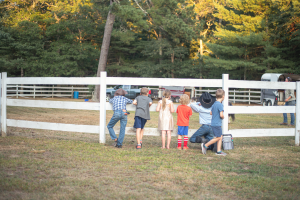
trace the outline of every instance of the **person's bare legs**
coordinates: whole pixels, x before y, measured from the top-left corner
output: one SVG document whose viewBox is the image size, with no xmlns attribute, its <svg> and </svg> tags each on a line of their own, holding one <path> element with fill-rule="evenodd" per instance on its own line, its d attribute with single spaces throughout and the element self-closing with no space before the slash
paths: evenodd
<svg viewBox="0 0 300 200">
<path fill-rule="evenodd" d="M 165 146 L 165 137 L 166 131 L 162 131 L 162 147 L 164 150 Z"/>
<path fill-rule="evenodd" d="M 141 132 L 141 128 L 137 128 L 136 130 L 136 134 L 137 144 L 141 144 L 140 143 L 141 137 L 140 139 Z"/>
<path fill-rule="evenodd" d="M 205 144 L 206 147 L 211 146 L 209 145 L 216 143 L 214 142 L 218 142 L 221 138 L 222 137 L 216 137 L 218 138 L 214 138 Z"/>
<path fill-rule="evenodd" d="M 217 152 L 220 152 L 221 150 L 222 140 L 223 134 L 220 138 L 220 139 L 217 144 Z"/>
<path fill-rule="evenodd" d="M 167 133 L 167 149 L 170 149 L 171 135 L 171 130 L 168 130 Z"/>
<path fill-rule="evenodd" d="M 140 136 L 140 144 L 143 138 L 144 130 L 144 129 L 145 128 L 141 129 Z"/>
</svg>

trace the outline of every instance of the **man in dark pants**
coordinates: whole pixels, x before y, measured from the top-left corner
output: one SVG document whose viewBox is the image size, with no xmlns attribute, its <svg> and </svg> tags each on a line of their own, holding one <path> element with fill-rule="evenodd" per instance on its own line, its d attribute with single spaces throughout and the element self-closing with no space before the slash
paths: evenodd
<svg viewBox="0 0 300 200">
<path fill-rule="evenodd" d="M 294 95 L 294 91 L 290 89 L 286 89 L 288 90 L 285 90 L 285 99 L 286 97 L 285 101 L 285 103 L 286 101 L 285 106 L 295 106 L 296 102 L 296 99 Z M 292 123 L 288 124 L 287 115 L 287 113 L 283 113 L 284 121 L 279 125 L 283 125 L 294 126 L 295 124 L 295 117 L 294 113 L 290 113 L 291 118 L 291 122 Z M 289 77 L 288 76 L 285 80 L 285 82 L 291 82 L 292 79 Z"/>
<path fill-rule="evenodd" d="M 199 122 L 202 126 L 194 133 L 190 139 L 191 144 L 192 143 L 200 143 L 204 142 L 205 143 L 209 141 L 214 138 L 214 136 L 212 131 L 211 124 L 212 115 L 210 115 L 212 105 L 213 105 L 216 100 L 217 99 L 210 94 L 206 92 L 207 93 L 203 93 L 200 97 L 199 102 L 193 103 L 190 105 L 191 107 L 194 111 L 199 113 Z M 201 138 L 204 137 L 205 139 Z"/>
</svg>

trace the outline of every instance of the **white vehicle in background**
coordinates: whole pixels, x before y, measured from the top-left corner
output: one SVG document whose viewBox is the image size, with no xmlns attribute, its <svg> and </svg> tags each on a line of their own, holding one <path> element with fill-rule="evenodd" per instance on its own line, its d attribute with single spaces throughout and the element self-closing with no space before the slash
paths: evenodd
<svg viewBox="0 0 300 200">
<path fill-rule="evenodd" d="M 260 99 L 263 106 L 271 106 L 278 105 L 278 102 L 284 102 L 285 98 L 284 94 L 284 90 L 268 89 L 262 89 L 261 92 L 261 97 Z M 265 73 L 267 74 L 263 74 L 261 78 L 261 81 L 280 82 L 284 82 L 287 77 L 289 77 L 291 78 L 293 82 L 298 81 L 300 81 L 300 75 L 294 74 L 290 74 L 286 73 L 282 74 L 270 73 Z"/>
</svg>

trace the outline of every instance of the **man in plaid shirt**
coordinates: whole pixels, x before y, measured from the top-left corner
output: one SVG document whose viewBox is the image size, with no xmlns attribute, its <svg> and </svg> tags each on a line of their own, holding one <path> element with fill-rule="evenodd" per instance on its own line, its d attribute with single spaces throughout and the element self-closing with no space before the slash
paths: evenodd
<svg viewBox="0 0 300 200">
<path fill-rule="evenodd" d="M 126 104 L 131 103 L 133 103 L 133 101 L 125 97 L 126 91 L 120 88 L 115 93 L 113 98 L 108 102 L 113 104 L 113 107 L 114 113 L 108 125 L 107 126 L 110 135 L 113 141 L 114 140 L 115 141 L 114 146 L 118 148 L 122 148 L 122 144 L 124 139 L 125 134 L 125 130 L 127 123 L 127 115 Z M 119 138 L 117 138 L 113 128 L 118 121 L 120 121 L 120 131 Z"/>
</svg>

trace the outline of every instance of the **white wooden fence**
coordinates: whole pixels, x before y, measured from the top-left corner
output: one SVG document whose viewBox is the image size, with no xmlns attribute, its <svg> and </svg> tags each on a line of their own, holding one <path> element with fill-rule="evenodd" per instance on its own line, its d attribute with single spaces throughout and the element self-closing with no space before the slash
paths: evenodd
<svg viewBox="0 0 300 200">
<path fill-rule="evenodd" d="M 7 85 L 7 97 L 11 97 L 16 98 L 23 97 L 28 98 L 26 97 L 36 98 L 40 97 L 47 98 L 61 97 L 74 98 L 74 93 L 76 90 L 79 94 L 79 98 L 83 98 L 92 97 L 92 91 L 86 86 L 62 86 L 52 85 L 48 86 L 38 85 Z M 260 97 L 261 91 L 256 91 L 248 89 L 238 90 L 234 89 L 229 91 L 229 101 L 234 103 L 239 102 L 256 103 L 260 103 Z M 191 97 L 197 97 L 201 96 L 203 92 L 208 92 L 214 95 L 217 89 L 201 89 L 203 90 L 192 89 Z M 147 87 L 151 89 L 159 90 L 159 94 L 158 97 L 161 98 L 162 96 L 162 91 L 158 88 L 153 88 Z"/>
<path fill-rule="evenodd" d="M 300 115 L 300 82 L 272 82 L 250 81 L 243 81 L 229 80 L 228 74 L 223 74 L 222 79 L 181 79 L 159 78 L 143 78 L 107 77 L 105 72 L 101 72 L 101 78 L 97 77 L 81 78 L 59 78 L 49 77 L 27 78 L 7 78 L 7 72 L 2 72 L 2 88 L 1 111 L 2 115 L 1 119 L 1 123 L 2 136 L 6 136 L 7 126 L 26 128 L 54 130 L 76 132 L 94 133 L 99 134 L 99 143 L 105 143 L 105 134 L 107 134 L 106 121 L 106 110 L 112 110 L 112 105 L 106 102 L 106 85 L 126 84 L 131 85 L 143 85 L 156 86 L 160 85 L 171 86 L 191 86 L 214 87 L 218 88 L 222 87 L 225 92 L 224 107 L 224 117 L 231 113 L 241 114 L 268 113 L 295 113 Z M 8 84 L 36 84 L 83 85 L 95 85 L 100 84 L 100 103 L 77 102 L 43 101 L 39 100 L 7 99 L 6 92 L 6 88 Z M 49 108 L 72 109 L 95 110 L 100 110 L 100 126 L 92 125 L 80 125 L 57 123 L 37 122 L 21 120 L 7 119 L 6 114 L 6 106 L 13 106 L 36 107 Z M 277 89 L 297 89 L 297 98 L 296 106 L 276 106 L 272 107 L 250 106 L 228 106 L 228 94 L 229 88 Z M 295 145 L 299 146 L 300 116 L 296 120 L 296 128 L 264 129 L 240 129 L 228 130 L 228 119 L 226 116 L 222 123 L 222 128 L 223 134 L 229 133 L 236 137 L 286 136 L 295 136 Z M 156 128 L 146 128 L 144 135 L 160 135 Z M 134 128 L 126 127 L 126 134 L 135 134 Z M 128 105 L 127 109 L 131 111 L 135 110 L 135 105 Z M 189 137 L 197 130 L 189 129 Z M 155 111 L 156 105 L 152 105 L 149 111 Z M 172 134 L 176 134 L 175 130 Z"/>
<path fill-rule="evenodd" d="M 252 103 L 261 103 L 260 97 L 261 93 L 261 91 L 248 89 L 236 90 L 238 89 L 233 89 L 229 90 L 229 101 L 230 101 L 234 103 L 239 102 L 245 102 L 249 104 Z M 213 95 L 215 95 L 216 89 L 203 89 L 201 90 L 195 90 L 195 96 L 197 97 L 202 95 L 202 93 L 207 92 L 208 92 Z"/>
<path fill-rule="evenodd" d="M 92 96 L 92 92 L 90 91 L 88 87 L 84 86 L 80 87 L 68 86 L 57 86 L 53 85 L 49 86 L 25 85 L 19 85 L 16 84 L 12 85 L 7 85 L 7 97 L 17 97 L 15 98 L 24 97 L 30 97 L 34 98 L 39 97 L 46 97 L 50 98 L 59 97 L 64 97 L 73 98 L 73 95 L 76 90 L 79 94 L 79 98 L 85 98 L 89 96 Z"/>
</svg>

